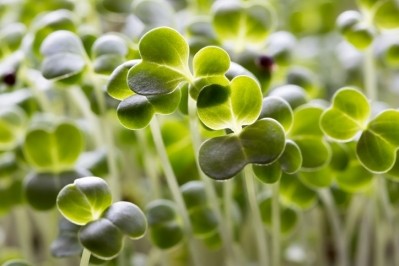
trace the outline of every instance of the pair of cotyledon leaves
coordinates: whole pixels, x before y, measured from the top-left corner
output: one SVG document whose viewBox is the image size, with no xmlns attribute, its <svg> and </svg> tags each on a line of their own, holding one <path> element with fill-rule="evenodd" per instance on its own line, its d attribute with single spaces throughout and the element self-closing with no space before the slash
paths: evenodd
<svg viewBox="0 0 399 266">
<path fill-rule="evenodd" d="M 75 165 L 80 155 L 84 148 L 84 137 L 80 130 L 74 123 L 63 121 L 54 125 L 46 125 L 37 126 L 27 131 L 22 148 L 25 159 L 36 171 L 27 176 L 24 186 L 26 197 L 30 205 L 36 209 L 45 210 L 52 208 L 55 204 L 56 197 L 61 188 L 67 184 L 71 183 L 75 179 L 87 175 L 87 171 L 75 169 Z"/>
<path fill-rule="evenodd" d="M 91 54 L 93 62 L 89 61 L 82 41 L 77 35 L 70 31 L 64 30 L 57 30 L 48 35 L 41 44 L 40 51 L 43 57 L 41 71 L 44 77 L 48 79 L 61 80 L 67 80 L 72 77 L 76 77 L 83 73 L 86 67 L 91 64 L 94 71 L 99 74 L 109 74 L 119 65 L 125 61 L 125 57 L 131 52 L 129 48 L 128 43 L 123 37 L 116 34 L 107 34 L 100 37 L 95 41 L 91 47 Z"/>
<path fill-rule="evenodd" d="M 78 237 L 82 245 L 97 257 L 101 259 L 111 259 L 117 256 L 122 249 L 125 235 L 133 239 L 137 239 L 143 237 L 147 229 L 147 221 L 143 212 L 133 203 L 121 201 L 112 204 L 112 199 L 111 192 L 106 182 L 102 178 L 91 176 L 76 179 L 72 184 L 66 185 L 59 193 L 57 197 L 57 207 L 64 217 L 73 223 L 82 226 L 78 233 Z"/>
<path fill-rule="evenodd" d="M 358 90 L 351 88 L 343 88 L 336 92 L 332 100 L 332 105 L 323 114 L 320 121 L 322 130 L 331 138 L 338 141 L 350 141 L 358 138 L 356 148 L 356 153 L 358 158 L 362 165 L 372 172 L 377 173 L 385 173 L 395 167 L 397 151 L 399 148 L 399 111 L 395 109 L 388 109 L 381 112 L 375 117 L 371 118 L 371 109 L 367 98 Z"/>
<path fill-rule="evenodd" d="M 118 116 L 122 124 L 131 129 L 141 128 L 147 125 L 155 113 L 172 113 L 180 101 L 178 88 L 183 83 L 189 83 L 190 96 L 197 100 L 198 116 L 205 125 L 213 130 L 228 129 L 239 132 L 243 125 L 247 127 L 240 133 L 234 134 L 213 139 L 205 143 L 200 149 L 200 164 L 205 173 L 216 179 L 225 179 L 234 176 L 248 163 L 257 163 L 262 164 L 274 162 L 283 152 L 285 145 L 285 133 L 281 125 L 273 119 L 267 118 L 261 121 L 257 121 L 262 108 L 262 93 L 257 81 L 247 76 L 237 76 L 230 81 L 224 76 L 230 65 L 230 60 L 228 54 L 220 48 L 211 46 L 202 49 L 193 57 L 192 74 L 188 65 L 189 53 L 188 45 L 183 37 L 173 29 L 167 28 L 157 28 L 144 35 L 139 44 L 139 50 L 143 60 L 128 62 L 118 67 L 112 74 L 107 87 L 108 93 L 113 97 L 122 101 L 118 108 Z"/>
</svg>

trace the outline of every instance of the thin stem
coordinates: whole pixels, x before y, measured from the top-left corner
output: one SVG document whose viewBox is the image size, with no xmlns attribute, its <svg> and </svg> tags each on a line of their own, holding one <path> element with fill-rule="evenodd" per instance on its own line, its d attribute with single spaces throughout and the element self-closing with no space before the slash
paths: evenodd
<svg viewBox="0 0 399 266">
<path fill-rule="evenodd" d="M 189 238 L 188 239 L 189 248 L 193 261 L 194 265 L 200 265 L 199 260 L 197 257 L 197 253 L 195 249 L 194 244 L 192 240 L 192 228 L 188 213 L 175 175 L 172 167 L 169 160 L 163 140 L 159 124 L 156 116 L 150 121 L 150 126 L 155 146 L 160 159 L 161 163 L 166 179 L 169 188 L 171 192 L 173 198 L 182 217 L 183 222 L 185 226 L 185 231 Z"/>
<path fill-rule="evenodd" d="M 106 105 L 104 93 L 102 89 L 102 84 L 98 84 L 96 77 L 92 77 L 94 85 L 94 91 L 96 99 L 97 100 L 100 112 L 100 118 L 101 130 L 103 133 L 103 137 L 104 145 L 106 146 L 107 154 L 106 158 L 109 169 L 110 175 L 109 185 L 111 190 L 114 201 L 117 201 L 121 199 L 120 178 L 119 172 L 116 159 L 116 153 L 114 148 L 114 144 L 112 128 L 107 120 L 106 111 Z"/>
<path fill-rule="evenodd" d="M 360 226 L 358 241 L 357 242 L 358 244 L 356 252 L 355 263 L 356 266 L 362 266 L 367 265 L 369 260 L 370 242 L 370 230 L 372 217 L 374 213 L 374 208 L 373 204 L 369 204 L 371 205 L 365 209 L 367 210 L 364 213 L 364 217 Z M 364 206 L 368 206 L 367 202 Z"/>
<path fill-rule="evenodd" d="M 365 61 L 363 73 L 364 77 L 365 89 L 367 97 L 372 101 L 376 101 L 378 97 L 377 84 L 377 78 L 376 74 L 374 57 L 373 50 L 373 45 L 371 44 L 366 50 L 364 55 L 364 59 Z"/>
<path fill-rule="evenodd" d="M 91 252 L 88 250 L 84 248 L 83 251 L 82 256 L 80 262 L 80 266 L 87 266 L 89 265 L 90 255 L 91 257 Z"/>
<path fill-rule="evenodd" d="M 379 193 L 381 206 L 387 221 L 388 221 L 391 231 L 392 238 L 393 250 L 399 250 L 399 240 L 397 236 L 396 229 L 394 221 L 395 220 L 389 200 L 386 186 L 386 181 L 382 175 L 380 178 L 379 176 L 379 186 L 378 186 L 380 190 Z M 398 252 L 393 252 L 393 257 L 394 265 L 399 265 L 399 256 Z"/>
<path fill-rule="evenodd" d="M 160 181 L 158 177 L 157 172 L 155 167 L 153 167 L 152 160 L 152 154 L 150 154 L 150 150 L 146 147 L 148 143 L 144 132 L 145 131 L 139 130 L 135 132 L 138 139 L 138 143 L 140 150 L 142 153 L 144 169 L 145 173 L 148 177 L 150 181 L 151 189 L 152 193 L 151 194 L 151 198 L 155 199 L 161 197 L 161 188 Z"/>
<path fill-rule="evenodd" d="M 73 87 L 67 90 L 70 100 L 74 105 L 77 109 L 78 107 L 82 116 L 91 124 L 92 130 L 96 131 L 100 131 L 100 125 L 98 120 L 96 116 L 95 116 L 90 108 L 90 103 L 82 91 L 80 87 L 76 86 Z M 93 133 L 92 135 L 94 139 L 97 146 L 101 145 L 102 141 L 101 139 L 101 135 Z"/>
<path fill-rule="evenodd" d="M 189 97 L 188 107 L 189 113 L 190 125 L 190 129 L 195 157 L 196 166 L 198 170 L 201 179 L 205 185 L 206 194 L 209 199 L 210 207 L 217 217 L 218 221 L 218 229 L 225 247 L 226 251 L 226 257 L 230 262 L 233 266 L 237 260 L 236 255 L 234 251 L 233 245 L 234 241 L 232 235 L 232 230 L 224 226 L 222 213 L 218 205 L 219 200 L 218 198 L 211 179 L 204 174 L 201 170 L 199 163 L 198 154 L 200 146 L 201 140 L 200 132 L 198 126 L 197 109 L 195 100 Z M 225 188 L 225 190 L 229 192 L 223 197 L 225 197 L 224 201 L 226 210 L 227 211 L 230 212 L 230 216 L 227 216 L 227 212 L 225 218 L 230 221 L 231 219 L 231 211 L 233 201 L 231 189 L 232 189 L 231 182 L 225 182 L 223 186 L 230 186 L 230 188 Z M 229 199 L 226 198 L 228 195 Z"/>
<path fill-rule="evenodd" d="M 29 261 L 34 262 L 35 261 L 35 257 L 32 250 L 31 251 L 32 235 L 32 230 L 31 225 L 29 221 L 30 220 L 26 209 L 21 206 L 17 206 L 19 207 L 14 208 L 14 212 L 15 216 L 14 216 L 17 229 L 17 231 L 18 241 L 22 251 L 22 253 L 25 259 Z"/>
<path fill-rule="evenodd" d="M 331 223 L 331 227 L 333 234 L 335 244 L 337 251 L 337 261 L 336 265 L 343 266 L 348 265 L 348 258 L 347 254 L 346 241 L 343 232 L 338 213 L 335 204 L 331 195 L 330 190 L 324 189 L 319 191 L 320 198 L 324 204 L 328 218 Z"/>
<path fill-rule="evenodd" d="M 269 265 L 268 260 L 268 251 L 265 231 L 263 225 L 259 208 L 256 196 L 256 188 L 254 180 L 254 177 L 251 166 L 246 166 L 244 169 L 244 176 L 247 194 L 248 201 L 252 216 L 253 227 L 256 239 L 259 261 L 259 265 L 265 266 Z"/>
<path fill-rule="evenodd" d="M 272 229 L 273 227 L 272 234 L 272 265 L 275 266 L 280 266 L 280 229 L 281 225 L 280 216 L 279 192 L 279 181 L 276 182 L 276 183 L 272 185 Z"/>
</svg>

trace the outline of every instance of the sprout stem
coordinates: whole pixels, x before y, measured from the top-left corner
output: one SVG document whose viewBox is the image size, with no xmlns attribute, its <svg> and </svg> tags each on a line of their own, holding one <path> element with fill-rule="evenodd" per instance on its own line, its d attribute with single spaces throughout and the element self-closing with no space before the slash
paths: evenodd
<svg viewBox="0 0 399 266">
<path fill-rule="evenodd" d="M 226 251 L 226 258 L 231 260 L 230 261 L 233 266 L 237 261 L 237 257 L 234 251 L 233 245 L 234 241 L 232 235 L 232 226 L 228 227 L 224 226 L 222 213 L 218 205 L 219 200 L 218 198 L 211 179 L 204 174 L 201 170 L 199 163 L 198 154 L 200 146 L 201 140 L 200 132 L 198 127 L 197 110 L 196 105 L 196 101 L 189 96 L 188 108 L 189 112 L 190 124 L 190 129 L 195 157 L 196 165 L 201 179 L 205 185 L 205 188 L 208 199 L 209 199 L 210 207 L 217 217 L 218 221 L 218 229 L 225 247 Z M 231 194 L 232 196 L 232 185 L 230 181 L 224 183 L 224 186 L 231 186 L 225 189 L 225 197 L 224 201 L 226 210 L 225 215 L 226 222 L 229 221 L 228 223 L 230 225 L 232 204 L 233 200 Z M 229 199 L 225 198 L 229 196 Z"/>
<path fill-rule="evenodd" d="M 179 211 L 182 217 L 185 227 L 186 235 L 188 235 L 188 242 L 189 248 L 193 261 L 194 265 L 200 265 L 196 250 L 194 244 L 192 240 L 192 228 L 191 224 L 185 203 L 178 184 L 177 179 L 175 175 L 172 167 L 169 160 L 163 140 L 159 124 L 156 116 L 150 121 L 150 126 L 155 146 L 160 159 L 161 163 L 166 179 L 169 188 L 171 192 L 173 198 L 177 205 Z"/>
<path fill-rule="evenodd" d="M 106 101 L 102 88 L 101 84 L 98 84 L 96 77 L 92 77 L 94 85 L 94 91 L 96 99 L 97 100 L 100 112 L 100 120 L 101 130 L 103 133 L 103 140 L 106 147 L 107 154 L 106 158 L 109 169 L 110 175 L 109 185 L 111 190 L 114 201 L 118 201 L 121 199 L 120 178 L 119 172 L 116 159 L 115 146 L 114 144 L 112 128 L 107 120 L 106 111 Z"/>
<path fill-rule="evenodd" d="M 280 216 L 279 192 L 279 181 L 278 181 L 274 184 L 272 184 L 272 229 L 273 227 L 272 234 L 272 265 L 275 266 L 280 266 L 280 229 L 281 225 Z"/>
<path fill-rule="evenodd" d="M 15 208 L 14 207 L 15 220 L 17 228 L 18 241 L 23 255 L 25 259 L 32 262 L 35 261 L 35 257 L 31 249 L 32 238 L 31 231 L 32 230 L 31 225 L 29 222 L 29 217 L 26 208 L 21 206 L 19 208 L 19 206 Z"/>
<path fill-rule="evenodd" d="M 358 266 L 362 266 L 367 265 L 369 260 L 370 242 L 370 230 L 372 217 L 374 213 L 374 208 L 373 204 L 369 204 L 371 205 L 365 209 L 367 210 L 364 213 L 364 219 L 363 217 L 362 222 L 360 225 L 360 230 L 359 234 L 358 241 L 357 240 L 358 246 L 356 252 L 356 261 L 355 265 Z M 366 202 L 365 206 L 367 206 L 368 205 L 366 204 L 370 202 Z"/>
<path fill-rule="evenodd" d="M 376 75 L 374 58 L 373 51 L 373 45 L 371 44 L 367 49 L 365 52 L 364 57 L 365 62 L 364 67 L 364 73 L 363 71 L 365 82 L 364 80 L 365 85 L 365 89 L 367 97 L 372 101 L 376 101 L 378 99 L 377 84 L 377 79 Z"/>
<path fill-rule="evenodd" d="M 328 218 L 331 223 L 331 227 L 337 251 L 337 261 L 336 265 L 343 266 L 348 266 L 348 258 L 347 253 L 346 242 L 341 225 L 336 207 L 332 197 L 330 191 L 326 189 L 321 189 L 319 193 L 320 198 L 324 205 Z"/>
<path fill-rule="evenodd" d="M 244 169 L 244 177 L 246 186 L 247 196 L 249 202 L 249 206 L 252 214 L 252 219 L 254 231 L 257 243 L 257 247 L 259 260 L 259 265 L 265 266 L 269 265 L 268 260 L 268 251 L 265 231 L 262 223 L 260 211 L 258 205 L 256 194 L 256 186 L 254 180 L 254 175 L 251 167 L 247 165 Z"/>
<path fill-rule="evenodd" d="M 142 152 L 144 170 L 149 179 L 152 191 L 151 196 L 152 199 L 160 198 L 161 196 L 161 190 L 160 181 L 157 175 L 157 172 L 155 167 L 153 167 L 152 162 L 152 158 L 151 160 L 152 155 L 147 147 L 147 140 L 143 130 L 137 130 L 136 134 L 138 138 L 138 143 L 139 147 Z"/>
<path fill-rule="evenodd" d="M 87 266 L 89 265 L 90 255 L 91 257 L 91 252 L 85 248 L 83 250 L 82 256 L 80 262 L 80 266 Z"/>
</svg>

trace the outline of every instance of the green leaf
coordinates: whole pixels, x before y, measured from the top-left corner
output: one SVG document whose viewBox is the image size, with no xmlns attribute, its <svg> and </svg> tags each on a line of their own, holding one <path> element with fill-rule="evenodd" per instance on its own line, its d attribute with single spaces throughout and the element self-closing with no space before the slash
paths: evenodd
<svg viewBox="0 0 399 266">
<path fill-rule="evenodd" d="M 110 76 L 106 85 L 106 89 L 108 94 L 112 97 L 118 100 L 123 100 L 128 97 L 133 95 L 134 93 L 129 87 L 127 81 L 127 77 L 129 69 L 131 68 L 139 62 L 139 60 L 131 60 L 122 64 L 115 68 Z"/>
<path fill-rule="evenodd" d="M 278 161 L 271 164 L 263 165 L 258 164 L 254 164 L 252 167 L 255 175 L 260 182 L 267 184 L 271 184 L 276 182 L 281 178 L 282 172 L 280 163 Z"/>
<path fill-rule="evenodd" d="M 90 176 L 77 179 L 73 183 L 66 186 L 58 193 L 57 200 L 57 207 L 64 217 L 75 224 L 84 225 L 91 221 L 98 219 L 107 208 L 111 205 L 112 201 L 111 192 L 106 182 L 102 178 Z"/>
<path fill-rule="evenodd" d="M 285 204 L 289 206 L 293 206 L 302 210 L 306 210 L 309 209 L 315 205 L 317 201 L 317 194 L 313 191 L 301 183 L 298 179 L 297 175 L 293 175 L 283 174 L 280 183 L 280 194 L 281 198 Z"/>
<path fill-rule="evenodd" d="M 114 34 L 107 34 L 103 35 L 94 42 L 92 46 L 92 56 L 94 60 L 93 62 L 94 72 L 101 74 L 110 74 L 118 66 L 124 62 L 126 57 L 128 53 L 128 46 L 125 40 L 121 36 Z"/>
<path fill-rule="evenodd" d="M 300 148 L 299 147 L 296 143 L 291 140 L 287 139 L 284 151 L 278 161 L 279 161 L 280 164 L 283 171 L 284 172 L 288 174 L 293 174 L 300 170 L 301 166 L 302 166 L 303 160 Z"/>
<path fill-rule="evenodd" d="M 159 199 L 151 202 L 147 205 L 145 213 L 146 213 L 148 223 L 149 227 L 150 237 L 154 245 L 161 249 L 168 249 L 173 247 L 180 243 L 184 237 L 183 228 L 181 224 L 177 215 L 177 211 L 174 203 L 168 200 Z"/>
<path fill-rule="evenodd" d="M 189 210 L 196 207 L 206 205 L 207 203 L 205 188 L 204 183 L 200 181 L 189 181 L 180 187 L 181 192 L 187 208 Z"/>
<path fill-rule="evenodd" d="M 281 125 L 273 119 L 267 118 L 258 121 L 250 126 L 245 127 L 239 135 L 230 135 L 218 137 L 208 140 L 201 145 L 199 153 L 199 161 L 201 169 L 209 176 L 214 179 L 221 180 L 231 178 L 239 172 L 246 165 L 250 163 L 259 164 L 270 164 L 277 160 L 283 152 L 285 145 L 285 134 Z"/>
<path fill-rule="evenodd" d="M 191 78 L 191 73 L 188 66 L 189 48 L 187 43 L 182 35 L 175 30 L 167 27 L 160 27 L 147 32 L 141 39 L 139 43 L 139 49 L 142 59 L 142 61 L 130 69 L 128 76 L 128 83 L 130 88 L 137 93 L 143 95 L 150 95 L 165 94 L 173 92 L 181 82 Z"/>
<path fill-rule="evenodd" d="M 237 51 L 241 51 L 244 47 L 244 43 L 249 44 L 258 44 L 263 43 L 274 27 L 275 19 L 273 11 L 270 7 L 260 3 L 247 3 L 233 2 L 219 1 L 214 4 L 212 10 L 213 16 L 212 20 L 216 33 L 221 40 L 226 43 L 233 43 Z"/>
<path fill-rule="evenodd" d="M 58 174 L 50 173 L 33 173 L 28 175 L 24 181 L 24 191 L 25 197 L 30 206 L 38 210 L 47 210 L 52 209 L 55 205 L 57 196 L 60 190 L 65 186 L 74 182 L 75 179 L 85 176 L 89 175 L 88 171 L 79 170 L 73 170 L 71 171 L 66 171 Z"/>
<path fill-rule="evenodd" d="M 399 26 L 399 4 L 395 1 L 393 0 L 389 0 L 384 2 L 379 5 L 374 13 L 374 17 L 373 19 L 375 24 L 379 27 L 383 29 L 397 29 Z"/>
<path fill-rule="evenodd" d="M 195 77 L 200 77 L 218 75 L 224 75 L 228 70 L 230 66 L 230 58 L 227 52 L 221 48 L 214 46 L 208 46 L 203 48 L 194 55 L 193 62 L 193 71 Z"/>
<path fill-rule="evenodd" d="M 382 112 L 369 123 L 366 130 L 362 134 L 358 142 L 356 152 L 361 163 L 370 171 L 377 173 L 381 173 L 386 172 L 394 166 L 396 159 L 396 152 L 399 147 L 399 111 L 390 109 Z"/>
<path fill-rule="evenodd" d="M 143 237 L 147 229 L 147 223 L 146 218 L 144 214 L 139 207 L 132 203 L 123 201 L 118 202 L 114 203 L 106 209 L 102 215 L 102 218 L 105 218 L 112 222 L 118 229 L 131 238 L 136 239 Z"/>
<path fill-rule="evenodd" d="M 262 94 L 258 83 L 253 79 L 246 76 L 239 76 L 230 81 L 230 86 L 226 87 L 218 85 L 211 85 L 206 87 L 201 91 L 197 101 L 198 115 L 202 122 L 208 127 L 212 129 L 217 130 L 229 128 L 233 130 L 233 131 L 240 127 L 254 123 L 258 117 L 262 106 Z"/>
<path fill-rule="evenodd" d="M 140 129 L 146 127 L 150 122 L 152 118 L 155 113 L 166 114 L 170 114 L 174 112 L 179 105 L 181 94 L 179 89 L 169 94 L 150 96 L 144 96 L 136 94 L 129 97 L 123 100 L 118 106 L 117 111 L 118 118 L 122 125 L 129 129 L 135 130 L 136 129 Z"/>
<path fill-rule="evenodd" d="M 144 0 L 137 1 L 133 1 L 133 11 L 136 16 L 144 23 L 146 27 L 145 26 L 144 33 L 151 29 L 162 26 L 168 26 L 173 27 L 175 23 L 175 12 L 171 5 L 168 1 L 158 0 Z"/>
<path fill-rule="evenodd" d="M 305 169 L 313 169 L 325 166 L 331 160 L 331 149 L 326 140 L 324 140 L 322 132 L 319 125 L 320 116 L 322 115 L 323 109 L 319 107 L 310 105 L 304 105 L 294 110 L 294 122 L 290 131 L 289 132 L 289 137 L 299 146 L 302 156 L 302 167 Z"/>
<path fill-rule="evenodd" d="M 303 171 L 299 173 L 299 179 L 306 185 L 311 188 L 316 189 L 328 187 L 332 184 L 334 176 L 331 172 L 330 168 L 326 166 L 325 167 L 311 171 Z"/>
<path fill-rule="evenodd" d="M 339 187 L 343 190 L 350 193 L 358 193 L 367 191 L 371 187 L 373 183 L 373 179 L 374 175 L 361 165 L 358 160 L 354 158 L 349 163 L 345 170 L 340 172 L 337 172 L 335 176 L 335 180 Z"/>
<path fill-rule="evenodd" d="M 229 82 L 225 75 L 228 70 L 230 66 L 230 58 L 227 52 L 220 48 L 216 46 L 207 46 L 198 51 L 195 55 L 193 59 L 193 70 L 195 79 L 193 85 L 190 86 L 190 95 L 196 100 L 201 90 L 205 87 L 209 85 L 216 85 L 227 86 Z"/>
<path fill-rule="evenodd" d="M 4 107 L 0 109 L 0 151 L 5 151 L 10 150 L 16 147 L 20 142 L 22 138 L 24 133 L 27 120 L 26 114 L 22 109 L 17 106 L 12 106 L 8 107 Z"/>
<path fill-rule="evenodd" d="M 62 30 L 51 33 L 44 41 L 39 49 L 44 58 L 41 69 L 43 76 L 48 79 L 64 79 L 75 75 L 81 72 L 86 65 L 85 56 L 85 52 L 81 41 L 78 36 L 71 32 Z"/>
<path fill-rule="evenodd" d="M 92 221 L 87 224 L 83 226 L 79 232 L 79 239 L 83 246 L 97 257 L 101 259 L 109 260 L 117 256 L 122 249 L 123 245 L 123 234 L 118 227 L 117 227 L 109 220 L 104 218 L 100 218 L 100 219 Z"/>
<path fill-rule="evenodd" d="M 367 98 L 359 91 L 348 86 L 337 91 L 334 95 L 332 102 L 332 106 L 326 110 L 324 112 L 321 117 L 320 125 L 324 133 L 332 139 L 340 141 L 349 141 L 355 138 L 358 133 L 365 128 L 371 111 Z"/>
<path fill-rule="evenodd" d="M 274 96 L 268 96 L 270 97 L 265 97 L 263 100 L 261 114 L 260 112 L 259 119 L 260 119 L 268 117 L 276 120 L 284 127 L 285 131 L 289 131 L 292 125 L 293 121 L 293 112 L 288 102 L 287 102 L 282 98 Z"/>
<path fill-rule="evenodd" d="M 84 141 L 82 133 L 74 124 L 65 122 L 61 123 L 51 130 L 44 128 L 38 128 L 30 130 L 27 134 L 23 146 L 23 151 L 27 161 L 40 172 L 53 172 L 55 173 L 67 170 L 73 169 L 76 162 L 80 154 L 84 148 Z"/>
</svg>

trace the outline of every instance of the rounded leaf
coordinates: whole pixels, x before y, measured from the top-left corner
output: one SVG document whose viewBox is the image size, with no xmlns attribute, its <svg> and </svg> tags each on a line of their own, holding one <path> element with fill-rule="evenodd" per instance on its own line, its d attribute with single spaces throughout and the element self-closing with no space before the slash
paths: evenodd
<svg viewBox="0 0 399 266">
<path fill-rule="evenodd" d="M 196 207 L 202 206 L 207 204 L 206 194 L 205 189 L 204 183 L 200 181 L 189 181 L 180 187 L 181 192 L 187 208 L 189 210 Z"/>
<path fill-rule="evenodd" d="M 204 124 L 210 128 L 216 130 L 229 128 L 235 130 L 240 127 L 254 123 L 257 119 L 261 110 L 262 104 L 262 92 L 257 82 L 252 78 L 245 76 L 237 76 L 230 82 L 230 86 L 223 86 L 215 84 L 203 88 L 199 95 L 197 100 L 198 114 L 199 117 Z"/>
<path fill-rule="evenodd" d="M 252 166 L 254 173 L 258 180 L 262 182 L 262 183 L 269 184 L 277 182 L 280 178 L 282 174 L 281 166 L 279 162 L 274 162 L 274 163 L 266 165 L 255 164 Z"/>
<path fill-rule="evenodd" d="M 260 112 L 259 119 L 260 119 L 268 117 L 276 120 L 284 127 L 285 131 L 289 131 L 293 122 L 293 112 L 288 102 L 287 102 L 282 98 L 274 96 L 268 96 L 270 97 L 265 97 L 263 100 L 261 114 Z"/>
<path fill-rule="evenodd" d="M 329 187 L 332 183 L 334 176 L 331 172 L 330 168 L 326 166 L 320 169 L 318 169 L 311 171 L 303 171 L 299 173 L 299 177 L 300 179 L 303 183 L 311 188 L 316 189 L 322 188 Z"/>
<path fill-rule="evenodd" d="M 374 14 L 374 23 L 379 27 L 385 29 L 397 29 L 399 26 L 399 4 L 394 0 L 387 0 L 389 1 L 385 1 L 379 5 Z"/>
<path fill-rule="evenodd" d="M 365 168 L 356 160 L 351 160 L 349 164 L 345 170 L 341 172 L 337 172 L 335 176 L 335 181 L 340 188 L 345 191 L 351 193 L 355 193 L 364 192 L 371 188 L 374 183 L 373 179 L 374 175 Z"/>
<path fill-rule="evenodd" d="M 82 170 L 73 170 L 56 174 L 50 173 L 33 173 L 28 175 L 24 182 L 24 190 L 25 196 L 30 206 L 38 210 L 48 210 L 54 207 L 56 203 L 56 199 L 59 192 L 63 187 L 74 182 L 75 179 L 85 176 L 89 175 L 88 171 Z"/>
<path fill-rule="evenodd" d="M 194 76 L 197 77 L 223 75 L 227 72 L 230 66 L 230 58 L 227 52 L 221 48 L 214 46 L 207 46 L 198 51 L 195 55 L 193 59 L 193 68 Z"/>
<path fill-rule="evenodd" d="M 18 145 L 21 140 L 27 120 L 25 112 L 17 106 L 4 107 L 0 109 L 0 151 L 10 150 L 14 148 Z"/>
<path fill-rule="evenodd" d="M 159 248 L 163 249 L 167 249 L 172 247 L 176 245 L 181 242 L 184 236 L 183 228 L 180 221 L 178 220 L 176 208 L 173 202 L 166 200 L 156 200 L 149 203 L 146 208 L 146 214 L 149 227 L 151 241 Z"/>
<path fill-rule="evenodd" d="M 146 218 L 144 214 L 139 207 L 132 203 L 123 201 L 118 202 L 114 203 L 106 209 L 102 215 L 102 217 L 107 219 L 113 223 L 122 232 L 127 235 L 131 238 L 136 239 L 143 237 L 146 231 L 147 227 L 147 223 Z"/>
<path fill-rule="evenodd" d="M 280 183 L 280 194 L 283 201 L 288 205 L 294 206 L 302 210 L 306 210 L 309 209 L 315 205 L 317 201 L 317 194 L 312 190 L 307 187 L 301 183 L 296 175 L 283 174 Z"/>
<path fill-rule="evenodd" d="M 72 76 L 82 71 L 86 64 L 83 45 L 78 36 L 71 32 L 63 30 L 52 32 L 44 41 L 40 47 L 40 51 L 44 57 L 44 60 L 42 64 L 42 73 L 45 78 L 50 79 L 64 79 Z"/>
<path fill-rule="evenodd" d="M 367 129 L 362 134 L 358 142 L 356 149 L 356 153 L 361 163 L 369 170 L 375 173 L 381 173 L 386 172 L 394 166 L 396 159 L 396 152 L 399 147 L 399 111 L 390 109 L 382 112 L 368 124 Z"/>
<path fill-rule="evenodd" d="M 122 249 L 123 245 L 123 233 L 110 221 L 107 219 L 102 218 L 90 222 L 81 228 L 78 235 L 80 241 L 84 247 L 97 257 L 101 259 L 109 260 L 117 256 Z"/>
<path fill-rule="evenodd" d="M 31 130 L 26 134 L 25 141 L 23 145 L 23 151 L 27 161 L 40 172 L 52 172 L 56 173 L 68 170 L 73 169 L 77 160 L 84 148 L 84 141 L 82 133 L 77 126 L 71 123 L 65 122 L 59 124 L 50 130 L 47 128 L 36 128 Z"/>
<path fill-rule="evenodd" d="M 196 237 L 203 238 L 207 237 L 211 235 L 217 231 L 218 226 L 218 222 L 217 218 L 215 214 L 210 207 L 205 206 L 201 206 L 201 207 L 192 208 L 189 212 L 189 218 L 191 222 L 193 231 L 193 233 Z"/>
<path fill-rule="evenodd" d="M 106 182 L 102 178 L 91 176 L 90 177 L 86 177 L 75 180 L 74 183 L 66 186 L 60 191 L 57 197 L 57 205 L 58 209 L 62 214 L 63 216 L 72 222 L 79 225 L 84 225 L 91 221 L 98 219 L 102 214 L 112 203 L 112 199 L 110 190 Z"/>
<path fill-rule="evenodd" d="M 286 85 L 280 86 L 272 90 L 269 95 L 272 96 L 276 96 L 282 98 L 286 101 L 288 102 L 292 109 L 294 109 L 306 103 L 307 101 L 307 95 L 304 89 L 301 87 L 297 85 L 293 85 L 289 84 L 290 85 Z"/>
<path fill-rule="evenodd" d="M 134 93 L 129 87 L 127 81 L 128 70 L 139 62 L 139 60 L 130 60 L 120 65 L 114 69 L 108 80 L 106 87 L 106 89 L 109 95 L 114 98 L 118 100 L 123 100 L 128 97 L 134 94 Z"/>
<path fill-rule="evenodd" d="M 277 160 L 283 152 L 285 145 L 285 134 L 281 125 L 273 119 L 267 118 L 258 121 L 250 126 L 245 127 L 239 135 L 231 135 L 213 138 L 203 143 L 200 148 L 199 153 L 199 164 L 204 173 L 212 178 L 220 180 L 231 178 L 239 172 L 245 165 L 250 163 L 261 164 L 270 164 Z"/>
</svg>

